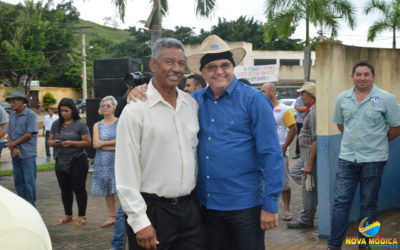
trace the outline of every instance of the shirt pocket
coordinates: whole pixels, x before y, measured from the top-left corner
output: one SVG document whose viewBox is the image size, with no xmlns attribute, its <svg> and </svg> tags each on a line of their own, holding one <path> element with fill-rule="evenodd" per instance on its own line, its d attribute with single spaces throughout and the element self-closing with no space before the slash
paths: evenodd
<svg viewBox="0 0 400 250">
<path fill-rule="evenodd" d="M 374 126 L 378 124 L 379 124 L 380 120 L 382 116 L 381 112 L 378 110 L 373 109 L 369 109 L 365 111 L 366 123 L 369 125 Z"/>
<path fill-rule="evenodd" d="M 189 142 L 192 147 L 192 148 L 196 148 L 198 144 L 198 139 L 197 134 L 198 136 L 199 126 L 196 124 L 185 124 L 183 125 L 184 127 L 185 133 L 187 137 L 190 141 Z"/>
<path fill-rule="evenodd" d="M 224 123 L 224 132 L 229 134 L 234 133 L 241 133 L 246 134 L 250 133 L 250 122 L 247 117 L 241 116 L 239 117 L 227 118 Z"/>
<path fill-rule="evenodd" d="M 343 114 L 344 122 L 348 122 L 355 116 L 356 110 L 357 109 L 351 108 L 347 108 L 343 110 Z"/>
</svg>

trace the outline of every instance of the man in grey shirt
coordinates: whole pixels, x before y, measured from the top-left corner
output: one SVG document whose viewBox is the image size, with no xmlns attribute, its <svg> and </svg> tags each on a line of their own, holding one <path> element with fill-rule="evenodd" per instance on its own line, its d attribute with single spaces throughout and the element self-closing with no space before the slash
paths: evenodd
<svg viewBox="0 0 400 250">
<path fill-rule="evenodd" d="M 8 124 L 8 119 L 7 114 L 2 106 L 0 106 L 0 156 L 1 158 L 1 153 L 4 146 L 4 137 L 6 133 L 6 129 Z"/>
<path fill-rule="evenodd" d="M 24 94 L 15 90 L 10 96 L 6 98 L 6 102 L 10 102 L 12 110 L 16 111 L 10 117 L 9 125 L 6 131 L 8 135 L 8 147 L 11 153 L 13 167 L 14 183 L 18 195 L 20 196 L 35 206 L 36 194 L 36 167 L 37 145 L 38 121 L 35 113 L 25 106 L 28 101 Z"/>
</svg>

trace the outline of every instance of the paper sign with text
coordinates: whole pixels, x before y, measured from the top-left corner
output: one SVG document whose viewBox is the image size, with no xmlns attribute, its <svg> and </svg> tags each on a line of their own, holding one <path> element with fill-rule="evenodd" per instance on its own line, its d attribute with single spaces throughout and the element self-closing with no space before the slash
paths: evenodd
<svg viewBox="0 0 400 250">
<path fill-rule="evenodd" d="M 239 66 L 235 67 L 234 73 L 238 79 L 242 78 L 246 78 L 247 79 L 253 84 L 259 83 L 274 82 L 278 81 L 279 68 L 277 64 L 273 65 L 269 65 L 249 66 Z"/>
</svg>

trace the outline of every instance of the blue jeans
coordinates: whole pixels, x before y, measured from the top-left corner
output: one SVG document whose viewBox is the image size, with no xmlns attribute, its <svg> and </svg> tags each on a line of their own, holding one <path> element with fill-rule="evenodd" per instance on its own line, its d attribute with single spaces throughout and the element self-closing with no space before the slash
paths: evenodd
<svg viewBox="0 0 400 250">
<path fill-rule="evenodd" d="M 114 234 L 113 238 L 111 242 L 112 250 L 122 250 L 123 248 L 124 243 L 125 227 L 125 218 L 124 213 L 122 209 L 122 206 L 120 206 L 117 213 L 115 222 L 114 227 Z"/>
<path fill-rule="evenodd" d="M 46 156 L 49 158 L 51 156 L 50 151 L 50 147 L 48 143 L 50 132 L 51 131 L 46 131 L 45 134 L 45 144 Z M 55 157 L 55 148 L 53 148 L 53 157 Z"/>
<path fill-rule="evenodd" d="M 362 163 L 350 162 L 345 160 L 339 159 L 339 163 L 336 178 L 336 189 L 331 221 L 331 231 L 327 246 L 340 249 L 347 230 L 348 224 L 349 213 L 354 196 L 358 183 L 360 183 L 360 220 L 366 217 L 369 217 L 368 222 L 370 223 L 376 220 L 378 196 L 381 183 L 381 178 L 386 161 L 380 162 L 374 162 Z M 364 236 L 359 233 L 359 237 L 364 237 Z"/>
<path fill-rule="evenodd" d="M 203 208 L 202 211 L 206 232 L 206 249 L 209 250 L 265 250 L 264 241 L 264 232 L 260 227 L 261 206 L 257 206 L 255 207 L 241 210 L 227 211 L 220 211 Z"/>
<path fill-rule="evenodd" d="M 26 158 L 17 158 L 13 157 L 12 160 L 13 168 L 14 184 L 18 195 L 23 198 L 34 206 L 35 206 L 36 194 L 36 156 L 32 157 Z"/>
</svg>

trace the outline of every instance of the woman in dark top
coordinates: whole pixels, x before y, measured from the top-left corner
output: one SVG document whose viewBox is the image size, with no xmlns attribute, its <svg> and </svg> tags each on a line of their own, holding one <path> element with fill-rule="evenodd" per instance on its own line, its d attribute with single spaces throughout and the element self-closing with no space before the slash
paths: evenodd
<svg viewBox="0 0 400 250">
<path fill-rule="evenodd" d="M 88 171 L 88 161 L 84 149 L 90 146 L 91 142 L 88 128 L 85 123 L 81 120 L 77 109 L 72 98 L 63 98 L 58 105 L 58 109 L 60 114 L 59 119 L 55 121 L 52 125 L 49 138 L 49 145 L 55 147 L 56 155 L 56 174 L 59 186 L 61 190 L 61 194 L 65 215 L 57 224 L 62 225 L 67 223 L 73 221 L 72 209 L 73 199 L 73 192 L 75 195 L 78 207 L 78 219 L 75 225 L 82 226 L 86 224 L 86 219 L 85 215 L 87 204 L 86 179 Z"/>
</svg>

